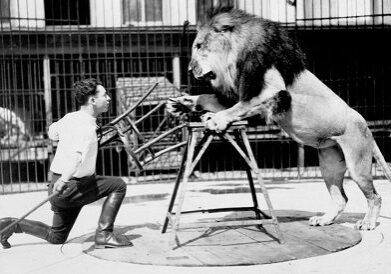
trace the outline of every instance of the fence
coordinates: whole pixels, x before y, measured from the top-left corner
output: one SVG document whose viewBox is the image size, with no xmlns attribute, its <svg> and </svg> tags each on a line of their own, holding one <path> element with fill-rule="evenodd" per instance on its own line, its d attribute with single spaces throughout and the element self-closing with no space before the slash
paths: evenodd
<svg viewBox="0 0 391 274">
<path fill-rule="evenodd" d="M 229 1 L 183 0 L 86 0 L 0 0 L 0 146 L 1 192 L 31 191 L 44 188 L 48 179 L 49 160 L 53 152 L 52 146 L 47 137 L 47 127 L 66 113 L 78 109 L 72 95 L 71 85 L 74 81 L 88 77 L 95 77 L 100 79 L 113 99 L 112 109 L 102 118 L 104 123 L 114 118 L 125 110 L 155 82 L 159 82 L 159 86 L 145 103 L 138 108 L 132 119 L 136 120 L 169 97 L 174 97 L 185 91 L 190 93 L 211 92 L 207 84 L 195 80 L 187 71 L 192 42 L 196 34 L 196 23 L 205 18 L 207 9 L 219 5 L 232 5 L 262 17 L 281 22 L 296 34 L 307 55 L 309 69 L 366 118 L 387 161 L 390 161 L 391 103 L 391 54 L 386 39 L 391 33 L 391 0 L 325 0 L 319 1 L 299 0 L 295 1 L 275 0 L 252 1 L 248 0 Z M 302 147 L 287 137 L 275 126 L 259 126 L 251 129 L 251 143 L 258 156 L 258 162 L 266 178 L 277 179 L 320 176 L 316 150 Z M 174 151 L 150 164 L 144 172 L 137 172 L 124 150 L 116 146 L 100 148 L 97 169 L 98 174 L 125 176 L 131 180 L 163 180 L 172 178 L 176 175 L 180 152 Z M 205 179 L 222 179 L 243 178 L 242 167 L 228 146 L 217 142 L 209 149 L 193 176 Z M 172 127 L 170 123 L 163 124 L 166 118 L 165 110 L 161 109 L 140 124 L 141 133 L 148 138 Z M 172 143 L 173 139 L 167 138 L 163 146 Z M 375 175 L 381 174 L 374 165 Z"/>
</svg>

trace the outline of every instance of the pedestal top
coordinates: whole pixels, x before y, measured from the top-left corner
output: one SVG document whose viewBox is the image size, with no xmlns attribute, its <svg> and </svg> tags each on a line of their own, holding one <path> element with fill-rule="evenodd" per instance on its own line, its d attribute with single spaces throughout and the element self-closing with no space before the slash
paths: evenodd
<svg viewBox="0 0 391 274">
<path fill-rule="evenodd" d="M 238 129 L 236 128 L 246 127 L 248 124 L 248 122 L 244 120 L 245 121 L 240 121 L 232 123 L 228 128 L 227 130 Z M 187 127 L 193 129 L 206 129 L 205 126 L 206 125 L 202 122 L 189 122 L 188 124 L 187 122 Z"/>
</svg>

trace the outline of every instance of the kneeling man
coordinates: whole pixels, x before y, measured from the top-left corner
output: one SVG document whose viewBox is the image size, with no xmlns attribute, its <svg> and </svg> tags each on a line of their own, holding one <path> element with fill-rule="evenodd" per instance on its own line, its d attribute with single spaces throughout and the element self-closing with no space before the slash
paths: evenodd
<svg viewBox="0 0 391 274">
<path fill-rule="evenodd" d="M 113 233 L 114 222 L 126 193 L 126 184 L 121 178 L 96 176 L 95 170 L 98 146 L 96 117 L 107 111 L 111 100 L 101 82 L 92 78 L 79 81 L 74 84 L 76 99 L 81 106 L 79 111 L 69 113 L 49 127 L 49 136 L 52 140 L 59 141 L 56 153 L 50 168 L 53 174 L 49 189 L 49 195 L 56 191 L 61 193 L 50 200 L 53 217 L 52 227 L 41 222 L 24 219 L 0 235 L 0 241 L 4 249 L 12 247 L 8 240 L 13 233 L 26 233 L 40 238 L 54 244 L 62 244 L 66 241 L 82 207 L 106 196 L 103 206 L 95 236 L 95 248 L 118 247 L 131 246 L 132 242 L 118 239 Z M 0 230 L 4 228 L 16 220 L 15 218 L 2 218 L 0 222 Z"/>
</svg>

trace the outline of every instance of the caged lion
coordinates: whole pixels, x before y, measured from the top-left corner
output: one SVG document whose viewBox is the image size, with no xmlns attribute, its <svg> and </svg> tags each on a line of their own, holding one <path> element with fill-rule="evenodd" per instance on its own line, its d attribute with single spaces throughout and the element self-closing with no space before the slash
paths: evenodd
<svg viewBox="0 0 391 274">
<path fill-rule="evenodd" d="M 230 8 L 222 8 L 211 13 L 209 21 L 199 28 L 192 49 L 192 56 L 189 67 L 196 79 L 208 79 L 215 90 L 214 94 L 192 96 L 188 95 L 170 99 L 167 103 L 167 110 L 175 115 L 180 115 L 185 111 L 204 110 L 212 113 L 205 122 L 206 128 L 219 132 L 225 130 L 230 123 L 259 114 L 269 122 L 275 122 L 297 142 L 314 147 L 318 150 L 320 168 L 332 200 L 332 205 L 323 216 L 314 216 L 309 219 L 309 225 L 328 225 L 334 222 L 342 213 L 348 200 L 343 187 L 344 172 L 348 169 L 352 178 L 364 194 L 368 203 L 368 211 L 363 219 L 357 222 L 355 228 L 362 230 L 371 230 L 375 228 L 381 205 L 381 198 L 374 188 L 372 177 L 372 158 L 374 157 L 383 169 L 387 178 L 391 181 L 391 171 L 379 149 L 363 117 L 348 105 L 305 67 L 304 55 L 298 45 L 278 23 L 256 17 L 243 11 Z"/>
</svg>

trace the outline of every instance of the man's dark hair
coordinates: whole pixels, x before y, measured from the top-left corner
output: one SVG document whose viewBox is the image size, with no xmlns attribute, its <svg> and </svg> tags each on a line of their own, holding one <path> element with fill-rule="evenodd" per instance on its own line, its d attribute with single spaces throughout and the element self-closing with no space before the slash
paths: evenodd
<svg viewBox="0 0 391 274">
<path fill-rule="evenodd" d="M 73 88 L 75 93 L 75 97 L 77 101 L 80 105 L 84 105 L 88 100 L 90 96 L 94 96 L 95 95 L 97 90 L 96 89 L 98 85 L 102 85 L 102 83 L 98 80 L 94 78 L 87 78 L 89 79 L 84 79 L 76 82 L 73 84 Z"/>
</svg>

